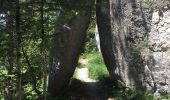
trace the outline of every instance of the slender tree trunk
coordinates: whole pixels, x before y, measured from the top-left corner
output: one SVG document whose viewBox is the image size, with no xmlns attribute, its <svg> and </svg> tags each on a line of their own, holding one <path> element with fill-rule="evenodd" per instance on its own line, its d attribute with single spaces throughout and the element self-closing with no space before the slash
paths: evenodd
<svg viewBox="0 0 170 100">
<path fill-rule="evenodd" d="M 5 12 L 8 12 L 7 16 L 6 29 L 7 27 L 6 31 L 7 29 L 6 33 L 7 32 L 6 34 L 9 34 L 9 37 L 7 37 L 8 39 L 7 51 L 5 51 L 5 54 L 4 52 L 6 58 L 5 63 L 5 67 L 6 67 L 8 71 L 8 75 L 11 75 L 12 73 L 14 62 L 14 56 L 13 58 L 14 54 L 14 44 L 13 46 L 14 40 L 14 35 L 12 31 L 11 30 L 13 26 L 12 27 L 13 22 L 12 24 L 12 18 L 10 12 L 12 10 L 9 10 Z M 11 87 L 11 79 L 9 76 L 8 81 L 7 85 L 6 83 L 5 94 L 4 99 L 7 100 L 12 100 L 12 97 L 13 93 Z"/>
<path fill-rule="evenodd" d="M 16 64 L 17 78 L 17 84 L 16 88 L 17 86 L 16 93 L 16 98 L 17 100 L 21 100 L 22 98 L 22 93 L 21 88 L 22 90 L 21 81 L 21 40 L 20 25 L 20 4 L 19 0 L 16 0 L 16 33 L 17 39 L 16 54 L 17 52 Z"/>
<path fill-rule="evenodd" d="M 99 52 L 101 53 L 100 42 L 99 34 L 97 25 L 96 24 L 95 31 L 95 35 L 96 45 Z"/>
<path fill-rule="evenodd" d="M 41 40 L 42 38 L 41 47 L 41 51 L 40 49 L 41 53 L 43 51 L 42 48 L 43 50 L 44 37 L 44 16 L 43 18 L 44 14 L 44 9 L 43 11 L 44 5 L 44 0 L 41 0 L 41 7 L 40 11 L 41 15 Z"/>
<path fill-rule="evenodd" d="M 46 100 L 46 96 L 47 86 L 47 73 L 46 69 L 47 69 L 45 62 L 44 63 L 45 57 L 45 49 L 44 51 L 45 47 L 44 49 L 45 37 L 43 36 L 45 36 L 44 21 L 44 8 L 43 10 L 45 1 L 43 0 L 41 0 L 41 40 L 42 38 L 41 45 L 41 50 L 40 50 L 42 59 L 41 64 L 43 68 L 43 99 Z"/>
</svg>

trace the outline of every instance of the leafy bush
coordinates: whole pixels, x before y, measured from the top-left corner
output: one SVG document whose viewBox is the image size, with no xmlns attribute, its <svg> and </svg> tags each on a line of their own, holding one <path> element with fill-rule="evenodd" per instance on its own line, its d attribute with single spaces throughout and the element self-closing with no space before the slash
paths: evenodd
<svg viewBox="0 0 170 100">
<path fill-rule="evenodd" d="M 91 13 L 93 13 L 91 19 L 91 21 L 89 27 L 87 31 L 87 34 L 85 42 L 86 42 L 84 50 L 85 53 L 89 53 L 95 51 L 97 51 L 97 47 L 95 42 L 96 40 L 95 41 L 95 36 L 96 22 L 95 12 L 95 11 Z"/>
<path fill-rule="evenodd" d="M 92 30 L 87 32 L 86 43 L 84 48 L 84 52 L 87 53 L 89 53 L 93 51 L 96 51 L 97 49 L 95 42 L 95 36 L 94 32 L 96 32 Z"/>
<path fill-rule="evenodd" d="M 170 100 L 170 94 L 162 96 L 161 95 L 158 99 L 157 97 L 157 100 Z"/>
<path fill-rule="evenodd" d="M 15 78 L 16 78 L 15 74 L 9 74 L 7 70 L 4 68 L 6 67 L 0 66 L 1 67 L 0 70 L 0 100 L 3 100 L 4 98 L 4 93 L 6 93 L 5 89 L 7 89 L 8 88 L 11 92 L 13 89 L 17 89 L 15 88 L 16 82 Z M 11 94 L 12 97 L 14 97 L 14 94 Z"/>
</svg>

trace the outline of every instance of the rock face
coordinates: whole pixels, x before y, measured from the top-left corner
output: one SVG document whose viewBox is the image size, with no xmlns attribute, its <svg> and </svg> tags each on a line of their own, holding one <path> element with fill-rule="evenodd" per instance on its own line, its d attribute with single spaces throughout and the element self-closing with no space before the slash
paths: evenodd
<svg viewBox="0 0 170 100">
<path fill-rule="evenodd" d="M 89 24 L 90 20 L 90 14 L 88 11 L 88 14 L 79 15 L 75 18 L 71 19 L 68 23 L 66 23 L 60 27 L 60 29 L 56 36 L 54 38 L 51 50 L 50 49 L 49 66 L 49 77 L 48 88 L 48 92 L 50 96 L 54 97 L 58 96 L 63 93 L 63 92 L 69 83 L 71 78 L 73 75 L 75 68 L 77 65 L 79 56 L 81 52 L 83 45 L 85 37 L 85 34 Z"/>
<path fill-rule="evenodd" d="M 94 0 L 88 0 L 90 1 L 83 0 L 79 2 L 75 2 L 76 4 L 74 5 L 84 5 L 84 6 L 80 8 L 80 6 L 71 6 L 69 5 L 71 2 L 67 0 L 62 0 L 58 2 L 63 2 L 60 5 L 63 10 L 62 13 L 60 13 L 58 17 L 59 23 L 56 24 L 59 26 L 56 26 L 55 35 L 53 38 L 52 44 L 50 49 L 49 58 L 49 72 L 48 89 L 48 93 L 49 97 L 56 97 L 62 95 L 69 84 L 74 72 L 76 67 L 78 63 L 79 56 L 83 48 L 85 40 L 86 32 L 89 26 L 91 16 L 94 3 Z"/>
<path fill-rule="evenodd" d="M 159 11 L 155 11 L 152 16 L 153 16 L 152 19 L 151 28 L 151 32 L 149 33 L 149 37 L 151 48 L 153 52 L 162 52 L 160 51 L 166 52 L 169 48 L 170 50 L 170 12 L 169 10 L 170 8 L 166 7 L 165 6 L 162 10 L 162 14 L 164 15 L 160 16 L 159 15 Z"/>
<path fill-rule="evenodd" d="M 169 22 L 170 18 L 169 13 L 170 12 L 168 4 L 169 4 L 168 0 L 156 0 L 149 2 L 144 1 L 146 0 L 107 0 L 109 1 L 101 0 L 97 0 L 97 7 L 96 13 L 97 17 L 97 21 L 101 45 L 101 51 L 106 65 L 108 69 L 111 76 L 115 82 L 117 86 L 122 87 L 135 87 L 142 90 L 149 91 L 156 94 L 156 95 L 169 93 L 170 91 L 169 87 L 170 81 L 169 71 L 170 67 L 170 54 L 168 53 L 170 41 L 169 29 L 170 25 Z"/>
<path fill-rule="evenodd" d="M 164 6 L 162 9 L 162 16 L 159 15 L 160 12 L 158 11 L 154 11 L 152 19 L 151 28 L 151 30 L 149 34 L 149 47 L 151 51 L 153 58 L 152 57 L 153 61 L 152 68 L 151 68 L 154 79 L 154 82 L 156 86 L 156 95 L 163 94 L 161 95 L 165 94 L 170 93 L 170 8 L 167 7 L 169 6 Z"/>
</svg>

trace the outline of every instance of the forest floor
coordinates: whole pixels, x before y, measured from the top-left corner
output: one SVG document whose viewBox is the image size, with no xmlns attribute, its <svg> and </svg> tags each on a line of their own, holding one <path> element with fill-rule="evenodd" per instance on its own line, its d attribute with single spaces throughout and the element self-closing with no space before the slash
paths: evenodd
<svg viewBox="0 0 170 100">
<path fill-rule="evenodd" d="M 87 69 L 86 65 L 88 61 L 87 59 L 80 59 L 80 61 L 79 61 L 83 66 L 77 68 L 76 71 L 76 78 L 73 79 L 66 93 L 67 97 L 69 97 L 69 100 L 115 100 L 112 98 L 112 94 L 107 86 L 105 86 L 98 80 L 96 80 L 89 78 L 88 73 L 88 67 Z"/>
</svg>

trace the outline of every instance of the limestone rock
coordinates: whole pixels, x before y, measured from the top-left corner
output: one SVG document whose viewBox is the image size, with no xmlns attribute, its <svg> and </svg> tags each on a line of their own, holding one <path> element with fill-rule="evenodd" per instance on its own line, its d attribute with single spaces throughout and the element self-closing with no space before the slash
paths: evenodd
<svg viewBox="0 0 170 100">
<path fill-rule="evenodd" d="M 154 62 L 152 66 L 152 71 L 154 79 L 154 81 L 156 85 L 156 92 L 154 93 L 158 93 L 155 95 L 160 95 L 160 94 L 164 95 L 168 93 L 170 93 L 170 21 L 170 11 L 169 9 L 165 9 L 163 13 L 164 16 L 162 17 L 159 16 L 159 12 L 157 11 L 156 10 L 153 14 L 151 26 L 151 30 L 149 34 L 149 41 L 150 47 L 153 57 Z"/>
<path fill-rule="evenodd" d="M 149 91 L 157 95 L 162 95 L 170 93 L 170 70 L 169 72 L 170 66 L 170 23 L 170 15 L 169 0 L 154 0 L 152 3 L 148 4 L 145 3 L 144 0 L 110 0 L 110 1 L 101 6 L 97 6 L 97 21 L 101 43 L 101 50 L 106 66 L 107 66 L 111 76 L 115 82 L 118 86 L 131 87 L 135 87 L 142 90 Z M 98 0 L 98 3 L 105 2 L 102 0 Z M 105 7 L 105 11 L 101 10 Z"/>
</svg>

